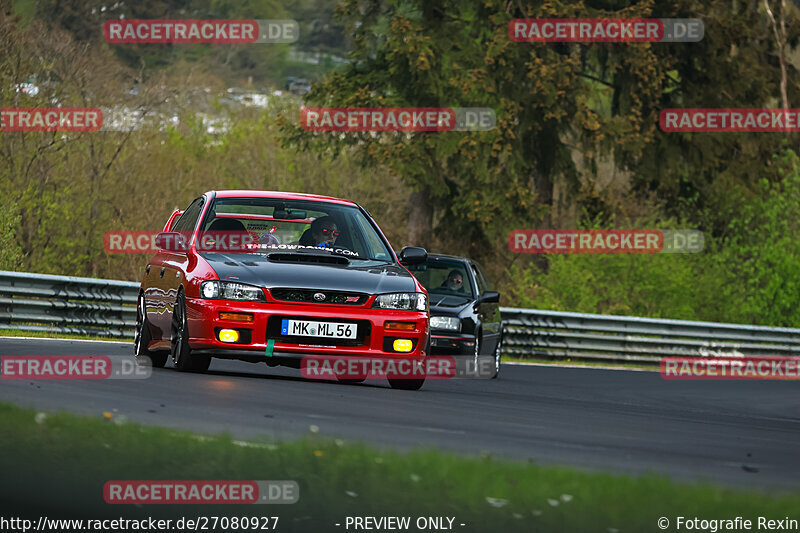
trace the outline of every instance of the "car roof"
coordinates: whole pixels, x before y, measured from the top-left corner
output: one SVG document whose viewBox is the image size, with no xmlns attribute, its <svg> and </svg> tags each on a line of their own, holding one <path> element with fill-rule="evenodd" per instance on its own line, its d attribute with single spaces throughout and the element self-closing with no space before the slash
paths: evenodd
<svg viewBox="0 0 800 533">
<path fill-rule="evenodd" d="M 318 201 L 343 205 L 358 206 L 355 202 L 348 200 L 327 196 L 302 193 L 285 192 L 277 191 L 249 190 L 219 190 L 210 192 L 214 192 L 217 198 L 272 198 L 290 200 L 307 200 Z"/>
<path fill-rule="evenodd" d="M 443 254 L 433 254 L 429 253 L 428 256 L 429 259 L 440 259 L 453 260 L 463 262 L 470 262 L 471 260 L 465 257 L 455 256 Z"/>
</svg>

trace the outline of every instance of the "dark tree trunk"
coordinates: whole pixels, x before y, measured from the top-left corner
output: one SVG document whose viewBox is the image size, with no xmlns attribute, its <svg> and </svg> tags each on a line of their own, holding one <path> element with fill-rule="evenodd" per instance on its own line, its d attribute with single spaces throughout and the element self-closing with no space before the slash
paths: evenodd
<svg viewBox="0 0 800 533">
<path fill-rule="evenodd" d="M 552 227 L 552 217 L 554 194 L 553 188 L 554 184 L 551 176 L 547 173 L 539 171 L 534 175 L 534 190 L 537 195 L 537 202 L 543 204 L 549 208 L 541 221 L 542 227 L 548 229 Z"/>
<path fill-rule="evenodd" d="M 409 197 L 409 224 L 408 245 L 429 248 L 432 243 L 432 237 L 433 207 L 430 195 L 430 191 L 428 187 L 421 187 L 419 190 L 413 191 Z"/>
</svg>

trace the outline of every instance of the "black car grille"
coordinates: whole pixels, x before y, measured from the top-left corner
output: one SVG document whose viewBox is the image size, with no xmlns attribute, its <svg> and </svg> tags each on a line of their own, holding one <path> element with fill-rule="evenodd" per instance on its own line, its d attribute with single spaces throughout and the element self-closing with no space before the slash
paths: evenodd
<svg viewBox="0 0 800 533">
<path fill-rule="evenodd" d="M 274 315 L 268 318 L 266 333 L 266 338 L 293 344 L 318 345 L 347 346 L 361 346 L 365 345 L 371 331 L 371 323 L 367 320 L 346 319 L 340 320 L 325 318 L 282 316 Z M 283 335 L 281 331 L 282 322 L 284 319 L 307 320 L 338 323 L 348 323 L 356 325 L 356 339 L 336 339 L 316 337 Z"/>
<path fill-rule="evenodd" d="M 362 305 L 367 302 L 368 295 L 361 293 L 355 293 L 339 291 L 285 288 L 269 289 L 272 296 L 275 300 L 304 303 L 323 304 L 350 305 Z"/>
</svg>

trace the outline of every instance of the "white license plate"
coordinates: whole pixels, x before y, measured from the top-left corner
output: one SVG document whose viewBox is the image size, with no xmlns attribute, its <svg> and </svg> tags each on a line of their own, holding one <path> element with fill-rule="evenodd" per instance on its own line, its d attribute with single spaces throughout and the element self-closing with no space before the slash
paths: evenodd
<svg viewBox="0 0 800 533">
<path fill-rule="evenodd" d="M 357 325 L 350 323 L 341 323 L 283 319 L 281 331 L 282 335 L 293 336 L 316 337 L 339 339 L 356 339 L 357 335 Z"/>
</svg>

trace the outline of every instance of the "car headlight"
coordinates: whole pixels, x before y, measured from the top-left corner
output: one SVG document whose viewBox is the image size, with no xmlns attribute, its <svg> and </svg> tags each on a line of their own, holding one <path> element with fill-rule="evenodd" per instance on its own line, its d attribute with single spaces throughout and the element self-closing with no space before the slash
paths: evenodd
<svg viewBox="0 0 800 533">
<path fill-rule="evenodd" d="M 427 299 L 425 293 L 392 293 L 386 294 L 378 295 L 372 307 L 374 308 L 400 310 L 427 311 Z"/>
<path fill-rule="evenodd" d="M 445 330 L 460 331 L 461 327 L 461 320 L 456 317 L 430 316 L 430 325 L 431 329 L 438 329 Z"/>
<path fill-rule="evenodd" d="M 201 284 L 201 293 L 203 298 L 210 299 L 237 300 L 266 302 L 263 290 L 258 287 L 240 283 L 220 281 L 206 281 Z"/>
</svg>

